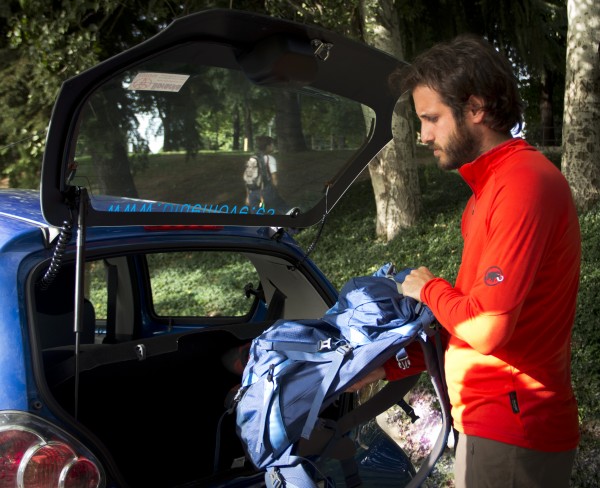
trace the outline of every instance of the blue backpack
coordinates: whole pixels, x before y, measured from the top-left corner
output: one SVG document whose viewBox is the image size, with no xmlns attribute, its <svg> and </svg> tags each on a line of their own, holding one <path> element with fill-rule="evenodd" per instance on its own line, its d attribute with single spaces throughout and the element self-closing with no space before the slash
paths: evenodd
<svg viewBox="0 0 600 488">
<path fill-rule="evenodd" d="M 358 467 L 347 461 L 352 455 L 339 456 L 338 450 L 354 453 L 352 449 L 348 450 L 348 432 L 359 424 L 377 415 L 401 400 L 406 391 L 391 382 L 367 402 L 336 421 L 322 419 L 318 415 L 351 386 L 395 355 L 400 367 L 407 368 L 411 363 L 404 347 L 417 340 L 423 347 L 427 366 L 442 407 L 443 426 L 436 445 L 411 482 L 410 486 L 420 486 L 445 448 L 450 428 L 449 411 L 440 357 L 441 346 L 432 347 L 432 338 L 438 335 L 435 318 L 429 308 L 399 293 L 397 283 L 402 281 L 410 269 L 396 274 L 391 264 L 386 264 L 372 275 L 354 278 L 348 281 L 340 292 L 338 302 L 319 320 L 279 320 L 252 342 L 240 389 L 234 401 L 237 431 L 248 457 L 257 469 L 264 470 L 266 487 L 316 488 L 319 471 L 314 469 L 315 461 L 326 456 L 344 460 L 343 467 L 347 486 L 360 486 Z"/>
</svg>

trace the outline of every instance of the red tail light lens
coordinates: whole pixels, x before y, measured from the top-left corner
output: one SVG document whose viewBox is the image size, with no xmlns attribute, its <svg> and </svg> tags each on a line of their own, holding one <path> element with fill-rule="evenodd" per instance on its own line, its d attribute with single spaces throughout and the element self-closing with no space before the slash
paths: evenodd
<svg viewBox="0 0 600 488">
<path fill-rule="evenodd" d="M 29 446 L 39 441 L 40 437 L 31 432 L 22 430 L 4 430 L 0 432 L 0 488 L 10 488 L 17 487 L 17 473 L 23 457 Z"/>
<path fill-rule="evenodd" d="M 13 413 L 10 424 L 2 422 L 8 415 L 0 414 L 0 488 L 100 488 L 102 484 L 102 475 L 97 464 L 78 452 L 75 440 L 71 444 L 63 432 L 41 420 L 26 414 Z M 23 421 L 21 425 L 16 424 L 15 417 Z"/>
<path fill-rule="evenodd" d="M 73 451 L 64 444 L 52 442 L 48 444 L 31 446 L 25 454 L 20 464 L 18 480 L 19 485 L 35 488 L 50 487 L 59 486 L 59 480 L 62 470 L 66 468 L 75 458 Z"/>
<path fill-rule="evenodd" d="M 64 488 L 95 488 L 99 486 L 100 480 L 98 470 L 92 462 L 85 458 L 80 457 L 71 465 L 65 474 L 64 479 Z"/>
</svg>

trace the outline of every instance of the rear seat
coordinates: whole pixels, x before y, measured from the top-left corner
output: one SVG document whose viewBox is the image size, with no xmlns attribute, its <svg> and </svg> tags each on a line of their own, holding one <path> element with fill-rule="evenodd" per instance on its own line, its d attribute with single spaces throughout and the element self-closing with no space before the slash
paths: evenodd
<svg viewBox="0 0 600 488">
<path fill-rule="evenodd" d="M 130 361 L 143 361 L 166 354 L 175 353 L 179 350 L 179 340 L 187 334 L 194 334 L 198 331 L 173 334 L 167 334 L 146 339 L 113 344 L 81 344 L 79 351 L 79 369 L 80 373 L 113 364 L 126 363 Z M 75 373 L 75 350 L 73 345 L 64 346 L 44 349 L 43 353 L 46 377 L 49 386 L 55 387 L 66 381 L 72 379 Z"/>
<path fill-rule="evenodd" d="M 75 274 L 72 266 L 65 266 L 47 287 L 35 286 L 34 294 L 36 315 L 34 321 L 36 334 L 42 349 L 60 346 L 75 345 L 74 325 L 75 293 Z M 93 304 L 84 297 L 81 318 L 80 343 L 93 344 L 95 340 L 95 328 L 96 316 Z"/>
<path fill-rule="evenodd" d="M 224 344 L 222 351 L 223 356 L 220 361 L 226 369 L 241 376 L 244 364 L 240 365 L 230 364 L 235 359 L 230 355 L 241 346 L 246 345 L 255 337 L 272 325 L 273 321 L 268 322 L 235 324 L 202 329 L 196 329 L 184 332 L 158 335 L 148 338 L 112 344 L 80 344 L 79 371 L 83 372 L 111 364 L 121 363 L 129 361 L 143 361 L 166 354 L 183 351 L 196 340 L 204 338 L 208 341 Z M 75 373 L 74 344 L 44 348 L 43 353 L 46 378 L 49 385 L 53 387 L 71 379 Z M 198 335 L 202 337 L 195 339 L 185 337 Z"/>
</svg>

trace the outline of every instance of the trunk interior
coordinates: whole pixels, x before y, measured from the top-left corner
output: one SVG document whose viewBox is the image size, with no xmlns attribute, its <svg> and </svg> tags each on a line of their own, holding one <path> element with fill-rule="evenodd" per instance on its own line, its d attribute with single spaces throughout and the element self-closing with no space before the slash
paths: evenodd
<svg viewBox="0 0 600 488">
<path fill-rule="evenodd" d="M 95 434 L 108 449 L 127 482 L 133 487 L 161 486 L 173 487 L 204 479 L 204 486 L 208 486 L 208 479 L 243 463 L 244 451 L 235 431 L 235 415 L 227 414 L 226 404 L 242 381 L 238 353 L 251 338 L 236 336 L 232 331 L 212 330 L 178 334 L 172 334 L 118 344 L 84 344 L 80 346 L 79 389 L 77 404 L 77 420 Z M 56 401 L 71 415 L 75 415 L 75 356 L 73 346 L 47 348 L 43 354 L 47 382 Z M 255 331 L 265 328 L 270 324 L 261 324 Z"/>
</svg>

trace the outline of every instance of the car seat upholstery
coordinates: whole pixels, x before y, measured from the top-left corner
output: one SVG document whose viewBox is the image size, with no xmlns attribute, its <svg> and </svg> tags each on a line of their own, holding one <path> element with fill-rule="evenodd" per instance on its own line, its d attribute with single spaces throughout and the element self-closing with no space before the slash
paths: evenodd
<svg viewBox="0 0 600 488">
<path fill-rule="evenodd" d="M 61 269 L 48 287 L 35 286 L 35 302 L 36 318 L 34 322 L 38 339 L 42 349 L 75 344 L 74 321 L 75 315 L 74 308 L 75 276 L 73 266 Z M 82 320 L 80 334 L 80 344 L 93 344 L 95 339 L 95 328 L 96 316 L 94 306 L 88 299 L 83 299 Z"/>
<path fill-rule="evenodd" d="M 46 349 L 61 346 L 75 344 L 74 321 L 74 312 L 62 314 L 50 314 L 38 313 L 38 333 L 42 349 Z M 82 318 L 82 327 L 80 333 L 80 343 L 86 344 L 90 344 L 94 343 L 95 333 L 95 311 L 92 303 L 88 300 L 84 298 Z"/>
</svg>

